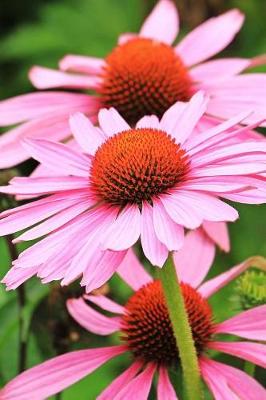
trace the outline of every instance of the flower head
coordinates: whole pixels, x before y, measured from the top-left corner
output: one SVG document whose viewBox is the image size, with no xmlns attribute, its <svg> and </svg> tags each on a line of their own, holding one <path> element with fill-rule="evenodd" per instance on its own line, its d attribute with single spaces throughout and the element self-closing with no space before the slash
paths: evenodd
<svg viewBox="0 0 266 400">
<path fill-rule="evenodd" d="M 240 131 L 233 126 L 245 117 L 243 113 L 197 136 L 193 135 L 194 128 L 206 108 L 207 100 L 199 91 L 188 103 L 178 102 L 165 113 L 160 122 L 156 116 L 143 117 L 132 130 L 115 109 L 102 109 L 99 114 L 100 128 L 94 127 L 84 115 L 76 114 L 70 120 L 71 129 L 80 147 L 76 151 L 65 145 L 44 140 L 26 141 L 24 145 L 32 156 L 45 167 L 53 171 L 53 175 L 12 179 L 9 186 L 0 188 L 2 192 L 22 196 L 44 196 L 44 198 L 2 213 L 0 217 L 0 234 L 6 234 L 37 225 L 22 234 L 16 241 L 34 239 L 47 235 L 43 240 L 24 251 L 14 263 L 14 267 L 3 280 L 9 287 L 14 289 L 20 282 L 37 273 L 46 282 L 56 279 L 63 279 L 62 283 L 67 284 L 82 275 L 82 283 L 90 291 L 102 285 L 114 272 L 130 247 L 140 239 L 143 251 L 152 264 L 162 267 L 170 251 L 181 249 L 184 239 L 184 228 L 196 229 L 204 222 L 205 232 L 211 229 L 206 222 L 236 221 L 238 212 L 218 197 L 236 201 L 259 204 L 266 201 L 265 180 L 262 173 L 265 169 L 266 151 L 265 142 L 250 141 L 242 144 L 231 144 L 230 139 Z M 240 129 L 244 132 L 250 127 Z M 229 126 L 233 131 L 228 133 Z"/>
<path fill-rule="evenodd" d="M 52 359 L 21 374 L 6 385 L 0 393 L 2 399 L 6 400 L 16 396 L 16 400 L 23 400 L 28 393 L 37 398 L 46 398 L 64 389 L 92 372 L 110 359 L 126 352 L 132 355 L 132 364 L 98 396 L 98 400 L 134 398 L 147 399 L 155 373 L 158 372 L 157 395 L 158 400 L 166 399 L 177 400 L 176 395 L 169 377 L 170 370 L 178 368 L 179 362 L 178 353 L 160 281 L 155 280 L 146 272 L 133 252 L 129 251 L 118 271 L 121 277 L 134 291 L 124 307 L 103 295 L 86 295 L 82 298 L 68 300 L 67 305 L 69 312 L 76 321 L 87 330 L 102 335 L 108 335 L 114 332 L 120 332 L 121 344 L 112 347 L 74 351 Z M 265 323 L 266 305 L 260 306 L 234 316 L 218 324 L 208 303 L 208 298 L 235 278 L 250 266 L 259 263 L 265 267 L 265 260 L 254 257 L 203 283 L 207 270 L 196 285 L 194 279 L 198 273 L 199 265 L 197 261 L 190 265 L 187 276 L 183 274 L 186 266 L 179 261 L 177 271 L 182 282 L 182 291 L 198 354 L 201 373 L 215 399 L 230 400 L 237 397 L 249 400 L 263 399 L 266 394 L 265 389 L 252 378 L 240 370 L 211 359 L 207 351 L 211 349 L 232 355 L 265 367 L 266 345 L 255 342 L 266 338 L 266 327 Z M 252 341 L 221 341 L 216 337 L 219 333 L 235 335 Z M 96 310 L 92 305 L 116 315 L 109 317 Z M 197 252 L 203 250 L 199 241 Z"/>
<path fill-rule="evenodd" d="M 266 75 L 262 73 L 243 73 L 248 68 L 265 61 L 265 57 L 258 57 L 252 60 L 241 58 L 225 58 L 206 61 L 228 46 L 242 26 L 245 17 L 239 10 L 233 9 L 217 17 L 211 18 L 186 35 L 177 45 L 171 46 L 178 34 L 179 28 L 178 13 L 172 0 L 160 0 L 143 24 L 138 34 L 131 33 L 121 35 L 117 44 L 104 59 L 83 56 L 67 55 L 59 63 L 59 71 L 36 66 L 32 68 L 29 74 L 30 80 L 37 89 L 53 89 L 53 91 L 32 93 L 0 102 L 0 125 L 5 126 L 22 123 L 0 138 L 0 147 L 1 153 L 0 168 L 9 167 L 27 159 L 28 155 L 18 139 L 26 137 L 33 138 L 45 137 L 59 142 L 71 136 L 68 124 L 68 116 L 77 111 L 82 112 L 96 121 L 97 112 L 102 107 L 114 107 L 133 126 L 141 117 L 153 114 L 161 118 L 168 108 L 178 101 L 188 101 L 200 89 L 204 89 L 210 98 L 202 124 L 219 124 L 218 118 L 227 119 L 242 111 L 252 108 L 265 120 L 265 109 L 264 105 L 266 81 Z M 57 88 L 82 90 L 82 93 L 56 91 Z M 250 114 L 245 122 L 253 123 L 257 118 Z M 246 131 L 245 137 L 256 137 L 256 134 Z M 91 90 L 94 94 L 84 94 L 84 90 Z"/>
</svg>

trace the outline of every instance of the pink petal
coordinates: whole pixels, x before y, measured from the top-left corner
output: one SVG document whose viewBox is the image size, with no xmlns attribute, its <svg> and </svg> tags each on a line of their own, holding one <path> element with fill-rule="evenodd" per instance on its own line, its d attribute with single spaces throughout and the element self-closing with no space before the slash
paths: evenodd
<svg viewBox="0 0 266 400">
<path fill-rule="evenodd" d="M 103 134 L 99 128 L 93 126 L 93 125 L 89 119 L 85 117 L 85 115 L 81 113 L 76 113 L 71 116 L 69 121 L 71 130 L 74 136 L 81 148 L 85 150 L 88 154 L 94 155 L 100 145 L 104 142 L 105 138 L 104 134 Z"/>
<path fill-rule="evenodd" d="M 156 365 L 148 364 L 144 371 L 142 372 L 136 377 L 130 381 L 127 385 L 123 387 L 121 391 L 117 393 L 113 400 L 137 399 L 140 400 L 147 400 L 150 390 L 152 382 L 153 377 L 156 369 Z"/>
<path fill-rule="evenodd" d="M 75 321 L 90 332 L 101 335 L 107 335 L 111 334 L 120 330 L 121 326 L 121 322 L 120 318 L 116 317 L 111 318 L 104 315 L 91 308 L 90 306 L 86 304 L 82 298 L 77 299 L 69 299 L 67 302 L 67 307 L 68 311 Z"/>
<path fill-rule="evenodd" d="M 162 366 L 161 366 L 159 370 L 159 376 L 157 390 L 157 400 L 163 400 L 167 399 L 168 400 L 178 400 L 178 398 L 170 381 L 168 373 L 166 368 Z"/>
<path fill-rule="evenodd" d="M 129 41 L 130 40 L 135 38 L 139 36 L 135 33 L 126 32 L 128 33 L 124 33 L 119 36 L 118 40 L 118 44 L 121 45 Z"/>
<path fill-rule="evenodd" d="M 209 348 L 238 357 L 251 362 L 260 366 L 263 368 L 266 368 L 266 345 L 260 343 L 238 342 L 219 342 L 215 341 L 208 344 L 208 348 Z"/>
<path fill-rule="evenodd" d="M 89 301 L 90 301 L 103 309 L 110 312 L 118 314 L 124 314 L 125 310 L 125 308 L 116 302 L 103 295 L 84 295 L 84 298 Z"/>
<path fill-rule="evenodd" d="M 0 392 L 1 399 L 6 400 L 23 400 L 28 399 L 30 394 L 31 399 L 44 399 L 57 393 L 70 386 L 95 370 L 110 359 L 127 351 L 124 345 L 104 348 L 83 350 L 76 351 L 56 357 L 24 372 L 9 382 Z"/>
<path fill-rule="evenodd" d="M 207 236 L 201 228 L 187 233 L 183 247 L 177 252 L 174 252 L 174 262 L 176 267 L 177 273 L 181 281 L 188 283 L 193 287 L 196 287 L 203 281 L 212 265 L 215 255 L 215 246 L 211 240 Z"/>
<path fill-rule="evenodd" d="M 227 333 L 236 335 L 247 339 L 256 340 L 265 340 L 266 334 L 266 305 L 262 305 L 241 313 L 223 322 L 216 325 L 215 333 Z"/>
<path fill-rule="evenodd" d="M 189 205 L 187 201 L 182 198 L 182 196 L 176 195 L 171 195 L 161 196 L 160 199 L 166 211 L 174 222 L 183 226 L 190 229 L 194 229 L 200 226 L 202 219 L 192 206 Z"/>
<path fill-rule="evenodd" d="M 38 265 L 34 267 L 27 268 L 23 269 L 18 267 L 12 267 L 7 273 L 1 281 L 1 283 L 5 284 L 7 286 L 7 290 L 13 290 L 29 279 L 33 276 L 37 274 L 38 269 Z"/>
<path fill-rule="evenodd" d="M 209 280 L 202 285 L 199 289 L 200 293 L 205 297 L 208 298 L 234 279 L 251 266 L 255 265 L 264 269 L 266 268 L 265 262 L 262 257 L 255 256 L 248 259 L 242 263 L 234 267 L 212 279 Z"/>
<path fill-rule="evenodd" d="M 233 9 L 217 17 L 214 17 L 204 22 L 187 35 L 185 37 L 176 47 L 176 52 L 181 56 L 184 63 L 188 66 L 194 65 L 211 57 L 222 50 L 232 41 L 236 34 L 240 29 L 244 21 L 244 16 L 239 10 Z"/>
<path fill-rule="evenodd" d="M 143 202 L 142 208 L 141 223 L 141 243 L 143 251 L 145 255 L 152 264 L 161 267 L 163 266 L 168 256 L 168 251 L 165 245 L 157 238 L 154 227 L 153 220 L 153 209 L 147 202 Z"/>
<path fill-rule="evenodd" d="M 86 286 L 86 292 L 89 293 L 93 290 L 97 289 L 107 282 L 114 274 L 126 255 L 126 251 L 110 251 L 109 250 L 102 252 L 102 255 L 95 257 L 88 269 L 88 271 L 85 271 L 83 279 L 81 282 L 81 284 Z"/>
<path fill-rule="evenodd" d="M 162 203 L 159 199 L 155 199 L 153 203 L 153 223 L 156 235 L 159 240 L 167 247 L 169 251 L 178 250 L 180 249 L 184 242 L 184 231 L 183 227 L 177 224 L 170 218 L 165 209 Z"/>
<path fill-rule="evenodd" d="M 87 74 L 93 74 L 97 75 L 101 73 L 103 68 L 105 65 L 105 61 L 102 59 L 94 57 L 83 56 L 77 55 L 66 55 L 60 60 L 59 64 L 60 70 L 65 71 L 70 71 Z"/>
<path fill-rule="evenodd" d="M 88 111 L 92 106 L 95 107 L 97 100 L 88 95 L 53 91 L 31 93 L 14 97 L 0 102 L 0 126 L 6 126 L 33 119 L 34 118 L 40 118 L 54 113 L 64 114 L 68 110 L 74 112 L 74 109 L 84 108 L 86 107 Z"/>
<path fill-rule="evenodd" d="M 129 130 L 131 129 L 129 125 L 127 123 L 122 117 L 114 108 L 109 108 L 111 109 L 101 109 L 98 116 L 99 122 L 101 128 L 107 136 L 112 136 L 117 133 L 122 131 Z"/>
<path fill-rule="evenodd" d="M 152 279 L 140 262 L 132 249 L 129 249 L 124 259 L 118 268 L 117 272 L 120 276 L 130 287 L 136 291 L 141 287 L 152 281 Z"/>
<path fill-rule="evenodd" d="M 85 89 L 93 89 L 98 88 L 101 83 L 101 78 L 95 76 L 77 75 L 66 73 L 48 68 L 36 66 L 31 68 L 29 74 L 29 78 L 32 84 L 38 89 L 62 88 Z"/>
<path fill-rule="evenodd" d="M 81 214 L 95 204 L 93 200 L 85 200 L 78 203 L 58 213 L 52 217 L 40 224 L 25 232 L 14 240 L 14 243 L 18 243 L 24 241 L 34 240 L 40 237 L 48 234 L 54 231 L 67 223 L 72 220 L 77 216 Z"/>
<path fill-rule="evenodd" d="M 242 371 L 230 366 L 212 360 L 202 359 L 200 362 L 201 369 L 203 377 L 216 400 L 251 400 L 266 399 L 266 390 L 254 379 Z"/>
<path fill-rule="evenodd" d="M 124 250 L 129 248 L 135 244 L 138 239 L 140 235 L 141 215 L 139 209 L 136 205 L 127 205 L 121 212 L 117 217 L 117 218 L 110 226 L 107 230 L 106 234 L 102 242 L 105 249 L 120 250 Z"/>
<path fill-rule="evenodd" d="M 27 178 L 21 177 L 13 178 L 10 182 L 10 186 L 3 186 L 0 188 L 0 192 L 4 193 L 13 194 L 24 195 L 22 194 L 31 195 L 41 195 L 71 190 L 88 189 L 88 179 L 83 177 L 67 176 L 55 176 L 51 177 Z"/>
<path fill-rule="evenodd" d="M 176 37 L 178 33 L 179 29 L 179 20 L 177 10 L 173 2 L 169 0 L 160 0 L 154 8 L 151 13 L 146 19 L 143 24 L 140 31 L 140 36 L 149 38 L 157 40 L 168 44 L 172 44 Z"/>
<path fill-rule="evenodd" d="M 202 116 L 205 112 L 207 108 L 208 99 L 204 95 L 203 91 L 200 91 L 193 95 L 193 96 L 190 100 L 186 105 L 182 114 L 174 117 L 176 122 L 175 125 L 175 130 L 172 132 L 167 132 L 176 138 L 177 142 L 183 144 L 188 138 L 199 121 Z"/>
<path fill-rule="evenodd" d="M 231 201 L 236 201 L 240 203 L 247 204 L 264 204 L 266 201 L 266 192 L 265 190 L 255 189 L 247 190 L 240 193 L 225 194 L 223 197 Z"/>
<path fill-rule="evenodd" d="M 205 81 L 214 80 L 215 83 L 217 79 L 225 79 L 238 74 L 250 66 L 251 62 L 249 59 L 239 58 L 221 58 L 223 59 L 212 60 L 194 67 L 190 70 L 190 74 L 192 78 L 196 81 Z"/>
<path fill-rule="evenodd" d="M 84 155 L 79 152 L 72 149 L 67 145 L 46 140 L 38 139 L 28 139 L 23 141 L 23 145 L 28 151 L 31 156 L 48 168 L 53 169 L 56 174 L 71 175 L 77 176 L 88 177 L 89 173 L 90 165 L 90 161 L 88 157 Z"/>
<path fill-rule="evenodd" d="M 164 113 L 160 122 L 160 126 L 162 130 L 166 131 L 169 135 L 174 136 L 175 132 L 177 132 L 176 126 L 177 126 L 179 120 L 185 111 L 187 107 L 187 103 L 179 101 L 174 104 Z"/>
<path fill-rule="evenodd" d="M 139 361 L 134 361 L 131 366 L 120 375 L 97 397 L 97 400 L 107 400 L 114 399 L 117 394 L 118 393 L 134 378 L 142 366 L 142 363 Z"/>
<path fill-rule="evenodd" d="M 213 240 L 215 244 L 219 246 L 223 251 L 228 252 L 230 251 L 230 241 L 228 229 L 227 224 L 223 222 L 216 222 L 204 221 L 203 224 L 203 228 L 211 240 Z"/>
<path fill-rule="evenodd" d="M 154 115 L 149 115 L 151 116 L 145 116 L 140 119 L 137 123 L 136 126 L 137 129 L 143 128 L 147 128 L 160 129 L 160 125 L 158 117 Z"/>
</svg>

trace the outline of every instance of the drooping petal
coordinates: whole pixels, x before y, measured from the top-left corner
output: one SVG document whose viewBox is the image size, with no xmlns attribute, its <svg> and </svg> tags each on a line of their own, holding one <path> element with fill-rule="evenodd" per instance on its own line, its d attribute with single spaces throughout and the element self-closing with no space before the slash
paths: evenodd
<svg viewBox="0 0 266 400">
<path fill-rule="evenodd" d="M 98 115 L 99 123 L 101 128 L 107 136 L 112 136 L 117 133 L 123 131 L 132 129 L 130 127 L 120 114 L 113 108 L 109 108 L 111 109 L 101 109 Z"/>
<path fill-rule="evenodd" d="M 159 240 L 167 247 L 169 251 L 178 250 L 181 248 L 184 242 L 184 228 L 173 221 L 166 212 L 164 207 L 160 200 L 158 199 L 153 201 L 153 223 L 156 235 Z"/>
<path fill-rule="evenodd" d="M 211 240 L 213 240 L 215 244 L 219 246 L 223 251 L 228 252 L 229 252 L 230 248 L 230 241 L 228 229 L 227 224 L 224 222 L 218 222 L 204 221 L 203 224 L 203 228 Z"/>
<path fill-rule="evenodd" d="M 216 325 L 215 332 L 220 333 L 224 333 L 233 334 L 247 339 L 256 340 L 265 340 L 266 334 L 266 305 L 262 305 L 249 310 L 243 312 L 223 322 Z"/>
<path fill-rule="evenodd" d="M 120 250 L 124 250 L 129 248 L 135 244 L 138 239 L 140 235 L 141 215 L 139 209 L 136 205 L 127 205 L 117 217 L 117 218 L 110 226 L 107 230 L 106 234 L 102 242 L 105 249 Z"/>
<path fill-rule="evenodd" d="M 70 71 L 87 74 L 93 74 L 97 75 L 101 73 L 102 70 L 105 65 L 105 61 L 104 60 L 100 58 L 84 56 L 70 54 L 65 56 L 60 60 L 59 64 L 60 70 L 65 71 Z"/>
<path fill-rule="evenodd" d="M 71 147 L 64 144 L 42 139 L 28 139 L 23 141 L 23 145 L 28 151 L 31 156 L 48 168 L 53 169 L 56 175 L 71 175 L 84 177 L 88 177 L 90 165 L 90 161 L 88 157 L 72 149 Z"/>
<path fill-rule="evenodd" d="M 188 66 L 194 65 L 211 57 L 222 50 L 232 41 L 236 34 L 240 29 L 244 21 L 244 16 L 239 10 L 233 9 L 217 17 L 213 17 L 200 25 L 187 35 L 185 37 L 176 47 L 176 52 L 181 56 L 184 63 Z"/>
<path fill-rule="evenodd" d="M 159 370 L 159 374 L 157 390 L 157 400 L 166 400 L 164 399 L 171 400 L 178 400 L 178 398 L 172 385 L 170 381 L 168 373 L 166 368 L 162 366 L 161 366 Z"/>
<path fill-rule="evenodd" d="M 154 8 L 151 13 L 146 19 L 143 24 L 140 31 L 140 36 L 157 40 L 168 44 L 172 44 L 176 37 L 178 33 L 179 29 L 179 22 L 177 10 L 174 4 L 171 0 L 160 0 Z"/>
<path fill-rule="evenodd" d="M 193 287 L 197 287 L 204 279 L 208 272 L 213 262 L 215 255 L 215 247 L 214 243 L 210 240 L 201 228 L 197 229 L 198 230 L 191 231 L 186 235 L 183 247 L 178 251 L 174 253 L 174 261 L 176 268 L 177 273 L 181 281 L 185 282 L 189 284 Z"/>
<path fill-rule="evenodd" d="M 125 308 L 116 302 L 103 295 L 84 295 L 84 297 L 85 299 L 90 301 L 103 309 L 110 312 L 118 314 L 124 314 L 125 310 Z"/>
<path fill-rule="evenodd" d="M 156 369 L 156 366 L 152 364 L 148 364 L 144 371 L 142 372 L 133 379 L 125 386 L 123 387 L 121 391 L 117 393 L 113 400 L 119 400 L 132 399 L 134 398 L 140 400 L 147 400 L 150 390 L 152 382 L 153 377 Z"/>
<path fill-rule="evenodd" d="M 76 113 L 71 116 L 69 120 L 71 131 L 78 143 L 85 152 L 89 154 L 94 155 L 99 146 L 103 143 L 105 139 L 104 135 L 99 128 L 95 127 L 87 117 L 81 113 Z"/>
<path fill-rule="evenodd" d="M 7 288 L 7 290 L 13 290 L 32 277 L 37 273 L 39 266 L 35 266 L 35 267 L 26 268 L 12 267 L 7 273 L 1 281 L 1 283 L 5 284 Z"/>
<path fill-rule="evenodd" d="M 57 88 L 64 87 L 62 88 L 83 89 L 93 89 L 98 88 L 101 82 L 101 77 L 94 76 L 71 74 L 48 68 L 36 66 L 31 68 L 29 74 L 29 78 L 33 85 L 38 89 L 44 89 Z"/>
<path fill-rule="evenodd" d="M 117 272 L 120 276 L 132 289 L 136 291 L 142 286 L 152 281 L 152 279 L 140 262 L 132 249 L 129 249 L 125 257 L 120 265 L 117 270 Z"/>
<path fill-rule="evenodd" d="M 39 118 L 53 114 L 63 114 L 67 111 L 74 112 L 75 109 L 89 110 L 91 107 L 96 105 L 97 101 L 91 96 L 84 94 L 69 93 L 56 91 L 49 91 L 45 92 L 30 93 L 14 97 L 0 102 L 0 126 L 6 126 L 33 119 Z M 0 140 L 4 140 L 2 136 Z"/>
<path fill-rule="evenodd" d="M 31 399 L 41 399 L 46 398 L 55 394 L 70 386 L 95 370 L 110 359 L 125 352 L 126 350 L 125 346 L 116 346 L 104 348 L 83 350 L 76 351 L 56 357 L 24 372 L 9 382 L 0 392 L 0 398 L 3 400 L 24 400 L 29 398 L 29 393 Z"/>
<path fill-rule="evenodd" d="M 131 366 L 127 369 L 112 382 L 97 398 L 97 400 L 107 400 L 114 399 L 117 394 L 118 393 L 134 378 L 142 366 L 142 363 L 139 361 L 134 361 Z"/>
<path fill-rule="evenodd" d="M 82 297 L 78 299 L 69 299 L 67 302 L 67 308 L 69 313 L 75 320 L 79 324 L 90 332 L 101 335 L 108 335 L 113 333 L 119 331 L 121 324 L 120 318 L 116 317 L 108 317 L 98 312 L 85 303 Z"/>
<path fill-rule="evenodd" d="M 205 359 L 200 360 L 201 371 L 204 379 L 216 400 L 251 400 L 266 399 L 266 391 L 255 379 L 246 374 L 246 373 L 235 368 L 216 361 Z"/>
<path fill-rule="evenodd" d="M 203 296 L 207 298 L 214 294 L 232 280 L 234 279 L 251 266 L 256 266 L 265 270 L 266 270 L 266 266 L 264 258 L 259 256 L 255 256 L 248 259 L 242 263 L 234 267 L 212 279 L 211 279 L 206 282 L 198 289 Z"/>
<path fill-rule="evenodd" d="M 256 364 L 262 367 L 262 368 L 266 368 L 266 345 L 260 343 L 238 342 L 221 342 L 213 341 L 208 344 L 208 348 L 220 351 L 238 357 Z"/>
<path fill-rule="evenodd" d="M 157 238 L 154 227 L 153 220 L 153 208 L 147 202 L 143 202 L 142 208 L 141 221 L 141 242 L 144 254 L 152 264 L 157 266 L 162 267 L 166 260 L 168 255 L 168 251 L 165 245 Z"/>
</svg>

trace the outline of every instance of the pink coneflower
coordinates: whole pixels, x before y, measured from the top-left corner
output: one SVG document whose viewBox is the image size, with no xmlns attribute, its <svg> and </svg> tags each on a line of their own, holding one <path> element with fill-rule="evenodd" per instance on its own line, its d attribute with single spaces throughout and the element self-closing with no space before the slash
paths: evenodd
<svg viewBox="0 0 266 400">
<path fill-rule="evenodd" d="M 123 34 L 119 39 L 118 44 L 105 59 L 92 57 L 68 55 L 59 62 L 60 71 L 39 67 L 33 67 L 29 74 L 31 82 L 39 89 L 62 88 L 82 90 L 84 93 L 51 91 L 23 95 L 1 102 L 0 109 L 0 125 L 4 126 L 22 124 L 0 138 L 0 149 L 1 153 L 0 168 L 7 168 L 27 159 L 28 154 L 18 140 L 27 137 L 44 137 L 59 141 L 69 137 L 68 116 L 77 111 L 85 113 L 89 117 L 95 117 L 100 107 L 114 107 L 130 123 L 135 124 L 142 116 L 154 114 L 161 117 L 167 109 L 177 101 L 188 101 L 198 89 L 203 89 L 211 96 L 206 112 L 210 116 L 226 119 L 241 111 L 251 107 L 265 118 L 266 75 L 262 73 L 240 74 L 255 64 L 263 61 L 264 57 L 253 60 L 238 58 L 225 58 L 204 62 L 225 48 L 232 40 L 241 27 L 244 20 L 242 13 L 235 9 L 205 22 L 183 38 L 176 46 L 170 47 L 178 33 L 178 14 L 173 2 L 169 0 L 160 0 L 141 28 L 139 34 Z M 95 94 L 84 94 L 85 90 L 93 90 Z M 245 122 L 254 122 L 255 118 L 250 116 Z"/>
<path fill-rule="evenodd" d="M 67 284 L 83 274 L 82 283 L 90 291 L 100 286 L 112 275 L 128 249 L 140 239 L 143 251 L 152 264 L 162 267 L 170 251 L 181 249 L 184 238 L 184 228 L 195 229 L 205 221 L 235 221 L 238 217 L 237 211 L 218 198 L 223 197 L 230 200 L 258 204 L 266 202 L 265 179 L 258 175 L 265 170 L 266 142 L 251 142 L 228 145 L 227 140 L 240 132 L 238 128 L 229 133 L 224 130 L 238 123 L 245 117 L 243 113 L 197 136 L 191 135 L 194 127 L 205 112 L 207 101 L 199 91 L 188 103 L 178 102 L 165 113 L 160 121 L 154 116 L 142 118 L 133 130 L 114 109 L 103 109 L 99 114 L 100 128 L 96 127 L 81 113 L 71 117 L 71 129 L 83 151 L 76 151 L 65 145 L 44 140 L 27 140 L 25 146 L 31 155 L 46 167 L 55 171 L 53 176 L 30 178 L 14 178 L 7 187 L 2 187 L 0 192 L 18 195 L 45 196 L 41 199 L 5 212 L 0 215 L 0 234 L 7 234 L 36 225 L 15 240 L 31 240 L 47 235 L 47 237 L 20 254 L 13 267 L 4 280 L 9 288 L 15 288 L 22 281 L 35 274 L 39 275 L 45 283 L 55 279 L 63 279 L 62 283 Z M 245 131 L 250 127 L 239 129 Z"/>
<path fill-rule="evenodd" d="M 131 353 L 132 364 L 98 396 L 97 400 L 147 399 L 155 373 L 158 373 L 157 400 L 178 400 L 169 377 L 169 370 L 179 364 L 179 357 L 160 281 L 152 279 L 144 269 L 133 252 L 129 251 L 118 272 L 135 292 L 123 306 L 104 296 L 85 295 L 86 300 L 115 315 L 110 317 L 98 312 L 82 298 L 69 300 L 67 306 L 72 317 L 84 328 L 99 335 L 108 335 L 118 331 L 123 344 L 110 347 L 75 351 L 52 359 L 21 374 L 6 385 L 0 393 L 1 400 L 24 400 L 30 398 L 43 399 L 63 390 L 92 372 L 110 359 L 126 352 Z M 182 282 L 181 287 L 199 359 L 202 376 L 216 400 L 230 400 L 240 398 L 244 400 L 266 399 L 266 392 L 262 386 L 244 372 L 231 366 L 212 360 L 208 354 L 208 349 L 214 349 L 252 362 L 265 368 L 266 345 L 254 342 L 266 339 L 266 305 L 259 306 L 237 315 L 220 323 L 215 322 L 214 316 L 207 299 L 250 266 L 251 260 L 242 263 L 222 274 L 202 284 L 207 272 L 199 277 L 200 264 L 195 257 L 193 262 L 187 268 L 186 264 L 180 263 L 177 271 Z M 233 342 L 221 341 L 216 337 L 219 333 L 235 335 L 252 341 L 238 341 Z M 199 244 L 199 254 L 201 249 Z"/>
</svg>

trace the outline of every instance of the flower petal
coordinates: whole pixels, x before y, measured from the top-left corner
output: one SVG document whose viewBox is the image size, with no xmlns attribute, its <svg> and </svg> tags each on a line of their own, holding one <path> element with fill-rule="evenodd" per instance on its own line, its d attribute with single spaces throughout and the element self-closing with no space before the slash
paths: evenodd
<svg viewBox="0 0 266 400">
<path fill-rule="evenodd" d="M 157 400 L 166 400 L 164 399 L 171 400 L 178 400 L 177 396 L 173 387 L 170 381 L 168 373 L 166 368 L 162 366 L 159 369 L 159 374 L 157 390 Z"/>
<path fill-rule="evenodd" d="M 145 116 L 143 117 L 137 122 L 136 127 L 137 129 L 142 128 L 147 128 L 160 129 L 160 125 L 158 117 L 154 115 L 149 115 L 151 116 Z"/>
<path fill-rule="evenodd" d="M 76 113 L 70 117 L 69 121 L 71 130 L 80 147 L 86 151 L 89 155 L 94 155 L 100 145 L 104 142 L 105 138 L 104 134 L 102 133 L 100 129 L 94 126 L 91 122 L 84 114 L 80 113 Z"/>
<path fill-rule="evenodd" d="M 221 58 L 223 59 L 212 60 L 194 67 L 190 71 L 190 75 L 193 79 L 197 81 L 201 81 L 205 82 L 206 81 L 213 80 L 217 83 L 217 79 L 225 79 L 238 74 L 250 66 L 252 60 L 241 58 Z"/>
<path fill-rule="evenodd" d="M 98 115 L 99 123 L 101 128 L 107 136 L 112 136 L 117 133 L 123 131 L 128 130 L 132 129 L 131 128 L 123 118 L 114 108 L 109 108 L 111 109 L 101 109 Z"/>
<path fill-rule="evenodd" d="M 211 57 L 222 50 L 232 41 L 236 34 L 240 29 L 244 21 L 244 16 L 239 10 L 233 9 L 217 17 L 214 17 L 204 22 L 187 35 L 185 37 L 176 47 L 176 52 L 181 56 L 184 63 L 188 66 L 194 65 Z"/>
<path fill-rule="evenodd" d="M 189 284 L 193 287 L 197 287 L 205 278 L 213 262 L 215 255 L 215 247 L 214 243 L 210 240 L 201 228 L 191 231 L 187 233 L 183 247 L 178 251 L 174 253 L 174 261 L 176 268 L 177 273 L 181 281 L 185 282 Z"/>
<path fill-rule="evenodd" d="M 233 334 L 247 339 L 256 340 L 265 340 L 266 334 L 266 305 L 262 305 L 241 313 L 223 322 L 216 325 L 215 333 L 224 333 Z"/>
<path fill-rule="evenodd" d="M 121 326 L 121 322 L 120 318 L 115 317 L 111 318 L 104 315 L 98 312 L 85 303 L 85 301 L 81 298 L 77 299 L 69 299 L 67 302 L 67 308 L 70 315 L 74 318 L 77 323 L 90 332 L 101 335 L 107 335 L 111 334 L 120 330 Z"/>
<path fill-rule="evenodd" d="M 171 0 L 160 0 L 154 8 L 151 13 L 146 19 L 143 24 L 140 31 L 140 36 L 149 38 L 157 40 L 168 44 L 172 44 L 176 37 L 178 33 L 179 27 L 179 22 L 177 10 L 174 4 Z"/>
<path fill-rule="evenodd" d="M 140 235 L 141 215 L 139 209 L 136 205 L 127 205 L 121 212 L 117 217 L 117 218 L 110 226 L 107 230 L 106 234 L 102 241 L 103 245 L 105 249 L 120 250 L 125 250 L 129 248 L 135 244 L 138 239 Z"/>
<path fill-rule="evenodd" d="M 251 266 L 256 266 L 262 269 L 266 270 L 266 265 L 264 257 L 255 256 L 248 259 L 242 263 L 234 267 L 212 279 L 211 279 L 206 282 L 198 289 L 203 296 L 207 298 L 214 294 L 228 283 L 237 277 L 243 272 Z"/>
<path fill-rule="evenodd" d="M 31 399 L 44 399 L 57 393 L 81 379 L 95 370 L 110 359 L 125 352 L 126 350 L 125 346 L 114 346 L 105 348 L 82 350 L 76 351 L 56 357 L 24 372 L 9 382 L 0 392 L 0 396 L 2 400 L 23 400 L 28 399 L 30 394 Z"/>
<path fill-rule="evenodd" d="M 228 252 L 230 251 L 230 241 L 228 229 L 227 224 L 224 222 L 218 222 L 204 221 L 203 224 L 203 228 L 211 240 L 213 240 L 215 244 L 219 246 L 223 251 Z"/>
<path fill-rule="evenodd" d="M 134 378 L 142 366 L 142 363 L 139 361 L 134 361 L 131 366 L 127 369 L 113 381 L 112 382 L 97 398 L 97 400 L 107 400 L 114 399 L 117 394 L 118 393 Z"/>
<path fill-rule="evenodd" d="M 142 208 L 141 223 L 141 244 L 145 255 L 152 264 L 157 266 L 162 267 L 166 260 L 168 255 L 168 251 L 166 247 L 157 237 L 155 231 L 153 221 L 152 208 L 147 202 L 143 202 Z"/>
<path fill-rule="evenodd" d="M 251 362 L 262 367 L 262 368 L 266 368 L 266 345 L 260 343 L 238 342 L 222 342 L 212 341 L 208 343 L 208 348 L 209 348 L 223 352 L 243 359 Z"/>
<path fill-rule="evenodd" d="M 84 295 L 84 297 L 85 299 L 90 301 L 103 309 L 110 312 L 118 314 L 124 314 L 125 310 L 125 308 L 116 302 L 103 295 Z"/>
<path fill-rule="evenodd" d="M 101 78 L 96 76 L 80 75 L 76 75 L 63 72 L 43 67 L 35 66 L 31 68 L 29 74 L 29 78 L 33 85 L 38 89 L 60 88 L 61 87 L 65 88 L 80 89 L 93 89 L 98 88 L 101 82 Z"/>
<path fill-rule="evenodd" d="M 100 58 L 84 56 L 76 55 L 66 55 L 60 60 L 59 65 L 61 71 L 70 71 L 87 74 L 95 74 L 97 75 L 101 73 L 102 69 L 105 65 L 105 61 L 104 60 Z"/>
<path fill-rule="evenodd" d="M 216 400 L 251 400 L 266 399 L 266 391 L 257 381 L 245 373 L 235 368 L 213 360 L 201 359 L 200 364 L 201 370 L 203 377 Z"/>
</svg>

